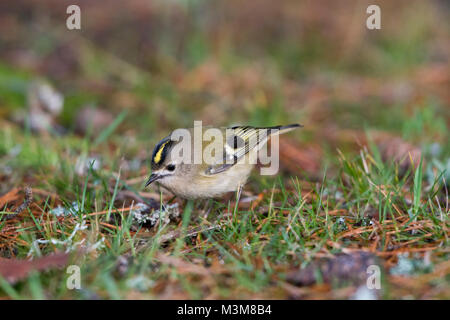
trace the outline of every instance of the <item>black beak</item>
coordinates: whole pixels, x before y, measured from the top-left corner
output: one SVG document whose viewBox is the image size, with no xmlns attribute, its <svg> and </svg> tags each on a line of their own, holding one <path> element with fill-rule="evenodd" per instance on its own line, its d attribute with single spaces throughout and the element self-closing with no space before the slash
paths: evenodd
<svg viewBox="0 0 450 320">
<path fill-rule="evenodd" d="M 150 184 L 159 179 L 163 177 L 160 175 L 155 174 L 151 174 L 151 175 L 145 185 L 145 187 L 149 186 Z"/>
</svg>

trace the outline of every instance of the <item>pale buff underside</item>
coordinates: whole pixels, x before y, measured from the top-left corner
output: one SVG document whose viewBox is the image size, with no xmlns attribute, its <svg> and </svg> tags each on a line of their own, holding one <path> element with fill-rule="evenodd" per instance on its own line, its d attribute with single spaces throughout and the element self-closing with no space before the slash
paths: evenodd
<svg viewBox="0 0 450 320">
<path fill-rule="evenodd" d="M 188 186 L 186 186 L 186 177 L 173 176 L 162 180 L 159 183 L 164 187 L 176 195 L 180 197 L 188 199 L 203 198 L 211 198 L 220 196 L 228 192 L 234 192 L 238 190 L 239 186 L 243 186 L 246 182 L 254 165 L 246 163 L 244 159 L 227 170 L 218 174 L 209 176 L 203 175 L 194 175 L 190 177 L 190 181 Z"/>
</svg>

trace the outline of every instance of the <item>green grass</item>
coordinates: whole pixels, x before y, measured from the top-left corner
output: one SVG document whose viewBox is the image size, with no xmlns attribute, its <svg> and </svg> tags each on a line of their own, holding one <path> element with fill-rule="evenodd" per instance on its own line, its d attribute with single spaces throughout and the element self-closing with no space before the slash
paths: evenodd
<svg viewBox="0 0 450 320">
<path fill-rule="evenodd" d="M 388 240 L 385 231 L 380 231 L 380 250 L 387 240 L 398 246 L 409 241 L 416 241 L 415 246 L 434 244 L 448 245 L 446 230 L 449 222 L 447 214 L 434 198 L 435 188 L 424 191 L 422 164 L 407 176 L 401 178 L 396 175 L 396 168 L 380 162 L 370 153 L 362 152 L 357 156 L 340 156 L 339 174 L 332 177 L 324 173 L 322 181 L 305 189 L 303 181 L 265 177 L 265 182 L 253 192 L 266 191 L 265 199 L 253 210 L 239 210 L 233 215 L 233 209 L 226 202 L 213 200 L 188 202 L 184 209 L 183 218 L 176 223 L 160 227 L 149 236 L 133 232 L 130 215 L 117 213 L 118 206 L 117 195 L 127 189 L 138 192 L 141 184 L 127 186 L 124 181 L 125 177 L 132 177 L 136 173 L 120 170 L 116 161 L 106 159 L 99 171 L 93 171 L 92 167 L 79 179 L 73 171 L 75 153 L 64 147 L 70 138 L 54 138 L 44 153 L 37 148 L 42 142 L 40 138 L 22 135 L 15 128 L 2 131 L 11 139 L 1 139 L 3 152 L 7 155 L 14 145 L 22 144 L 22 151 L 17 157 L 1 164 L 10 165 L 27 176 L 43 176 L 48 169 L 55 174 L 47 181 L 34 182 L 33 187 L 56 192 L 64 208 L 69 211 L 75 201 L 79 209 L 62 220 L 49 213 L 54 201 L 36 194 L 36 202 L 46 205 L 22 215 L 23 219 L 14 223 L 19 233 L 14 246 L 17 257 L 38 256 L 64 250 L 83 239 L 85 246 L 101 245 L 75 262 L 81 267 L 83 291 L 67 291 L 62 284 L 67 276 L 63 270 L 32 274 L 23 282 L 13 287 L 1 281 L 2 294 L 14 298 L 85 298 L 94 294 L 104 298 L 128 298 L 133 293 L 140 297 L 155 298 L 159 295 L 152 291 L 163 281 L 178 288 L 189 298 L 205 298 L 209 294 L 225 298 L 242 298 L 254 295 L 259 296 L 267 289 L 272 290 L 284 279 L 287 272 L 293 267 L 307 264 L 319 252 L 339 253 L 344 248 L 365 248 L 371 241 L 371 231 L 361 233 L 356 237 L 343 237 L 349 223 L 354 228 L 371 225 L 366 213 L 369 207 L 378 212 L 378 222 L 388 230 L 396 232 L 395 240 Z M 221 262 L 225 271 L 210 267 L 212 276 L 183 271 L 183 266 L 175 267 L 159 263 L 161 254 L 169 254 L 178 259 L 202 266 Z M 68 241 L 76 225 L 84 223 L 91 227 L 77 232 L 71 241 L 65 244 L 39 244 L 39 250 L 32 250 L 34 241 L 38 239 Z M 117 257 L 122 255 L 129 257 L 131 265 L 125 274 L 117 274 Z M 181 236 L 168 243 L 160 244 L 158 238 L 176 229 L 181 231 Z M 147 278 L 150 285 L 142 290 L 130 288 L 132 281 L 137 277 Z M 427 221 L 427 225 L 413 233 L 407 230 L 409 223 Z M 182 236 L 193 227 L 207 230 L 191 237 Z M 102 146 L 87 142 L 87 153 Z M 221 221 L 221 229 L 208 230 L 208 226 Z M 104 210 L 106 214 L 88 217 L 83 215 Z M 205 205 L 211 207 L 207 220 L 203 218 Z M 397 221 L 400 213 L 410 220 L 402 225 L 403 220 Z M 443 250 L 440 259 L 448 259 L 448 254 Z M 341 249 L 331 246 L 329 242 L 341 244 Z M 405 196 L 410 192 L 413 201 L 406 201 Z M 343 210 L 340 215 L 330 214 L 337 210 Z M 253 181 L 262 180 L 254 174 Z M 442 187 L 441 182 L 437 181 L 436 188 Z M 112 172 L 120 173 L 116 178 Z"/>
</svg>

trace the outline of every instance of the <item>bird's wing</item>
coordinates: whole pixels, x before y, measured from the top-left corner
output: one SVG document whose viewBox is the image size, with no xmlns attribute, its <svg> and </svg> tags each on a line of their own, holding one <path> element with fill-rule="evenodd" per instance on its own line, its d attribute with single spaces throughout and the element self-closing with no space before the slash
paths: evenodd
<svg viewBox="0 0 450 320">
<path fill-rule="evenodd" d="M 229 128 L 225 143 L 224 144 L 223 160 L 221 164 L 212 165 L 207 168 L 205 172 L 206 175 L 214 175 L 226 171 L 234 165 L 247 154 L 252 150 L 258 150 L 266 143 L 270 136 L 287 132 L 301 126 L 296 124 L 296 125 L 268 127 L 234 126 L 236 127 Z"/>
</svg>

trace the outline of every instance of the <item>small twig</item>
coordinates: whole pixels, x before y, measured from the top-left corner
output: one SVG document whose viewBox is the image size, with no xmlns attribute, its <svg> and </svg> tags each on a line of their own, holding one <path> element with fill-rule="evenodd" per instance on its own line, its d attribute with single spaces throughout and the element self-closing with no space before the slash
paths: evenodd
<svg viewBox="0 0 450 320">
<path fill-rule="evenodd" d="M 25 194 L 24 202 L 14 211 L 15 214 L 19 214 L 20 213 L 27 208 L 28 208 L 31 203 L 32 203 L 33 197 L 32 189 L 28 186 L 26 186 L 24 190 Z"/>
</svg>

